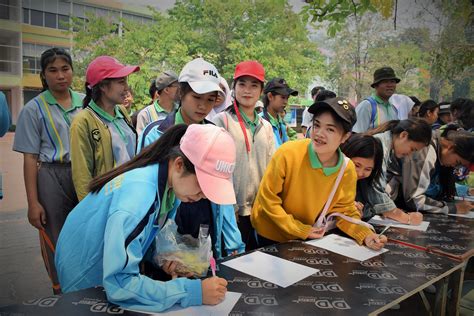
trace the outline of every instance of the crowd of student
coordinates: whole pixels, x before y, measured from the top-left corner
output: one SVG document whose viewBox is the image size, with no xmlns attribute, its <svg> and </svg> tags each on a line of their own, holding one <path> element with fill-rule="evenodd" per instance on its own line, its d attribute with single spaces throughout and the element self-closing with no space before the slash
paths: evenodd
<svg viewBox="0 0 474 316">
<path fill-rule="evenodd" d="M 431 100 L 420 103 L 417 99 L 394 94 L 398 80 L 392 68 L 386 67 L 374 71 L 374 93 L 354 108 L 346 99 L 318 86 L 311 92 L 314 102 L 303 115 L 303 139 L 296 140 L 296 132 L 287 126 L 282 117 L 290 96 L 299 95 L 283 78 L 275 78 L 265 83 L 265 69 L 258 61 L 243 61 L 236 65 L 231 88 L 213 64 L 201 58 L 194 59 L 184 66 L 179 75 L 167 70 L 159 75 L 150 87 L 151 103 L 130 117 L 128 112 L 133 96 L 126 77 L 140 70 L 138 66 L 128 66 L 109 56 L 98 57 L 89 64 L 86 73 L 85 95 L 72 90 L 73 62 L 69 54 L 62 49 L 52 48 L 41 54 L 41 75 L 44 91 L 25 105 L 18 119 L 13 149 L 24 154 L 24 172 L 28 203 L 28 220 L 39 230 L 42 255 L 56 293 L 68 292 L 103 284 L 109 300 L 122 306 L 147 311 L 162 311 L 177 303 L 183 306 L 218 303 L 224 298 L 227 282 L 222 278 L 191 279 L 176 274 L 177 262 L 167 262 L 161 267 L 151 267 L 147 262 L 152 254 L 154 238 L 167 219 L 175 219 L 180 233 L 197 236 L 201 224 L 209 224 L 214 256 L 220 258 L 279 242 L 320 238 L 334 226 L 361 244 L 373 249 L 381 249 L 388 239 L 376 234 L 372 226 L 364 221 L 377 214 L 411 225 L 418 225 L 423 217 L 421 212 L 446 213 L 469 211 L 472 206 L 468 202 L 452 203 L 453 196 L 470 193 L 468 172 L 474 161 L 474 102 L 468 99 L 458 99 L 449 104 L 439 104 Z M 261 100 L 264 109 L 258 113 L 256 104 Z M 157 276 L 151 270 L 161 270 Z"/>
</svg>

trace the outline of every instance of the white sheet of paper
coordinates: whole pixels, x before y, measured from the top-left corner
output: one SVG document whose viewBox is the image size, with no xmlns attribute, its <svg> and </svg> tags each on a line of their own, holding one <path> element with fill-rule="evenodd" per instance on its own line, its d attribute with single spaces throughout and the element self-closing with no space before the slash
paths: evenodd
<svg viewBox="0 0 474 316">
<path fill-rule="evenodd" d="M 320 270 L 312 268 L 267 254 L 259 251 L 251 253 L 222 263 L 222 264 L 234 269 L 285 288 L 319 271 Z"/>
<path fill-rule="evenodd" d="M 183 308 L 179 305 L 174 305 L 169 309 L 163 312 L 157 313 L 153 313 L 136 310 L 127 309 L 123 308 L 123 309 L 150 315 L 156 315 L 179 316 L 214 316 L 227 315 L 230 313 L 242 294 L 234 292 L 227 292 L 224 301 L 223 301 L 217 305 L 212 306 L 210 305 L 192 306 Z"/>
<path fill-rule="evenodd" d="M 422 221 L 420 225 L 414 226 L 416 225 L 411 225 L 403 224 L 393 220 L 389 219 L 385 219 L 378 215 L 375 215 L 367 222 L 374 225 L 380 225 L 385 226 L 389 225 L 392 227 L 407 229 L 409 230 L 426 231 L 430 223 L 426 221 Z"/>
<path fill-rule="evenodd" d="M 307 244 L 319 247 L 338 254 L 360 261 L 364 261 L 388 251 L 388 249 L 383 248 L 380 250 L 376 251 L 363 246 L 358 245 L 356 241 L 345 237 L 334 234 L 330 234 L 320 239 L 311 240 L 306 242 Z"/>
<path fill-rule="evenodd" d="M 447 214 L 450 216 L 454 216 L 468 218 L 474 218 L 474 212 L 472 211 L 471 211 L 466 214 Z"/>
</svg>

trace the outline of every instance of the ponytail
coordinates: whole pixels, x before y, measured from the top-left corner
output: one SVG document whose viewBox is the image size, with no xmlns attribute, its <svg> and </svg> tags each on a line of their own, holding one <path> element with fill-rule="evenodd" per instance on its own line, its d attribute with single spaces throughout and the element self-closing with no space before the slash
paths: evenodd
<svg viewBox="0 0 474 316">
<path fill-rule="evenodd" d="M 388 131 L 391 131 L 392 135 L 398 135 L 405 131 L 408 133 L 408 139 L 415 142 L 424 144 L 427 146 L 431 142 L 432 131 L 431 127 L 425 120 L 417 118 L 411 118 L 413 119 L 399 120 L 392 120 L 384 123 L 376 128 L 367 131 L 364 135 L 369 135 L 371 136 Z"/>
<path fill-rule="evenodd" d="M 83 100 L 83 108 L 86 108 L 89 104 L 92 101 L 97 102 L 101 98 L 102 94 L 101 87 L 108 86 L 113 79 L 104 79 L 91 88 L 90 88 L 88 83 L 86 81 L 85 85 L 85 89 L 86 95 Z"/>
<path fill-rule="evenodd" d="M 184 155 L 179 146 L 181 138 L 182 138 L 186 131 L 188 126 L 184 124 L 179 124 L 170 128 L 156 141 L 142 150 L 139 154 L 129 161 L 110 171 L 93 179 L 89 185 L 89 192 L 96 193 L 102 189 L 104 185 L 116 177 L 124 173 L 134 169 L 148 166 L 153 164 L 166 162 L 171 159 L 182 157 L 184 163 L 185 171 L 189 173 L 195 174 L 194 166 L 188 158 Z"/>
</svg>

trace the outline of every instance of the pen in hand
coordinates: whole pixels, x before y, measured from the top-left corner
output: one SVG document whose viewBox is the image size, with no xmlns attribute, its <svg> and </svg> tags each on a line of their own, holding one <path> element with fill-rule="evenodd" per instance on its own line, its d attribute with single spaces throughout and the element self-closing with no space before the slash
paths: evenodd
<svg viewBox="0 0 474 316">
<path fill-rule="evenodd" d="M 213 278 L 214 277 L 216 277 L 216 262 L 213 256 L 211 256 L 210 259 L 210 264 Z"/>
<path fill-rule="evenodd" d="M 378 238 L 380 238 L 383 234 L 384 233 L 390 228 L 390 225 L 387 225 L 380 233 L 379 235 L 378 233 Z"/>
</svg>

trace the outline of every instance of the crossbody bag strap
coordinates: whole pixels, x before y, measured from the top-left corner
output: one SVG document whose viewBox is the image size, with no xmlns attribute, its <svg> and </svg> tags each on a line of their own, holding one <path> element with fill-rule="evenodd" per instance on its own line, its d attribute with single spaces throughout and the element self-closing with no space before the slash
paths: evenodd
<svg viewBox="0 0 474 316">
<path fill-rule="evenodd" d="M 323 210 L 319 216 L 314 226 L 316 227 L 320 227 L 324 226 L 325 217 L 330 205 L 331 204 L 334 197 L 336 191 L 339 186 L 339 185 L 344 174 L 346 168 L 350 159 L 345 156 L 344 157 L 343 163 L 340 169 L 337 177 L 331 191 L 329 196 L 324 206 Z"/>
</svg>

